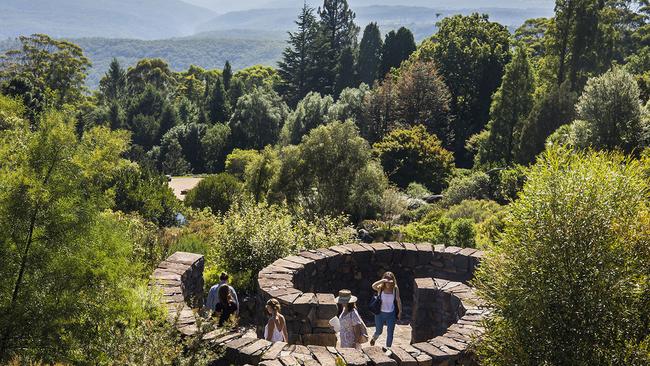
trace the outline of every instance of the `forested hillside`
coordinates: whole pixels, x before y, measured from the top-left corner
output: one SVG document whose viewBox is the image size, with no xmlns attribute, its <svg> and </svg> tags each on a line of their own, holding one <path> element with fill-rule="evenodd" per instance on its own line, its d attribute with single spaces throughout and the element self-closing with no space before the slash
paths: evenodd
<svg viewBox="0 0 650 366">
<path fill-rule="evenodd" d="M 86 39 L 66 41 L 44 34 L 19 37 L 0 57 L 0 359 L 1 364 L 210 365 L 224 354 L 203 336 L 218 337 L 237 325 L 237 316 L 219 322 L 216 311 L 170 311 L 160 304 L 160 292 L 150 285 L 152 271 L 172 253 L 180 251 L 204 255 L 206 291 L 228 273 L 242 300 L 242 325 L 264 327 L 257 281 L 259 271 L 279 259 L 303 251 L 352 242 L 444 243 L 446 255 L 477 247 L 485 251 L 472 284 L 490 313 L 481 324 L 485 334 L 472 345 L 476 365 L 650 365 L 650 21 L 649 1 L 557 0 L 552 16 L 526 20 L 513 31 L 483 13 L 459 14 L 437 19 L 437 31 L 418 43 L 408 26 L 384 32 L 375 21 L 363 25 L 346 0 L 324 0 L 317 9 L 306 4 L 297 12 L 277 63 L 249 66 L 253 54 L 271 59 L 277 43 L 247 39 L 237 53 L 228 53 L 207 38 L 177 39 L 179 52 L 155 41 L 147 42 L 113 41 Z M 201 175 L 201 182 L 178 201 L 168 185 L 167 176 Z M 95 91 L 86 87 L 93 52 L 112 58 Z M 153 56 L 136 60 L 131 48 L 175 54 L 177 65 Z M 198 325 L 191 336 L 182 336 L 173 325 L 181 319 Z M 167 262 L 171 282 L 180 289 L 180 274 Z M 231 291 L 220 291 L 221 299 L 234 311 Z M 173 301 L 190 306 L 180 293 L 166 293 Z M 280 321 L 272 301 L 270 323 Z M 377 349 L 381 357 L 397 357 L 388 349 Z M 212 63 L 206 67 L 195 66 L 199 56 Z M 301 273 L 290 269 L 277 275 L 284 282 L 290 273 Z"/>
<path fill-rule="evenodd" d="M 194 34 L 197 23 L 210 19 L 216 14 L 207 9 L 194 6 L 179 0 L 141 0 L 137 1 L 119 0 L 88 1 L 82 0 L 3 0 L 0 4 L 0 38 L 15 37 L 21 35 L 37 33 L 47 33 L 54 37 L 99 37 L 156 39 Z"/>
</svg>

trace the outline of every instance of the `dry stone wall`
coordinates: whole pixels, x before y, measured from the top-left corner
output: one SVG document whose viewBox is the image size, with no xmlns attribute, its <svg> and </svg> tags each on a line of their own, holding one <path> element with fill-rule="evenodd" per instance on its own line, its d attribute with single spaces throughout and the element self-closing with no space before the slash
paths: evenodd
<svg viewBox="0 0 650 366">
<path fill-rule="evenodd" d="M 271 342 L 235 331 L 226 334 L 216 331 L 203 336 L 204 341 L 225 349 L 224 357 L 215 361 L 214 365 L 252 365 L 275 366 L 314 365 L 335 366 L 336 357 L 340 357 L 350 366 L 382 365 L 432 366 L 476 365 L 471 349 L 472 341 L 483 332 L 479 322 L 489 311 L 468 284 L 482 256 L 480 251 L 438 245 L 389 242 L 391 243 L 351 244 L 304 252 L 278 260 L 260 272 L 258 278 L 258 324 L 264 324 L 263 305 L 268 298 L 277 298 L 283 304 L 283 313 L 287 320 L 290 342 Z M 411 311 L 412 345 L 393 346 L 387 355 L 380 347 L 365 347 L 361 350 L 337 348 L 335 335 L 329 328 L 327 321 L 338 313 L 333 294 L 343 288 L 351 289 L 360 299 L 361 312 L 368 316 L 366 305 L 371 292 L 370 286 L 386 269 L 396 273 L 405 304 Z M 177 328 L 184 334 L 194 334 L 196 330 L 192 305 L 198 305 L 202 295 L 203 256 L 189 253 L 176 253 L 160 264 L 152 276 L 154 285 L 160 287 L 163 293 L 162 300 L 170 311 L 170 321 L 176 320 Z"/>
</svg>

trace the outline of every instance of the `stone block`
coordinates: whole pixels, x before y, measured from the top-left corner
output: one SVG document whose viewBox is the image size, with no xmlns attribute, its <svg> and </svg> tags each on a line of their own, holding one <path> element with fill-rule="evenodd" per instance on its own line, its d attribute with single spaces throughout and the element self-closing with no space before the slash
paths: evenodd
<svg viewBox="0 0 650 366">
<path fill-rule="evenodd" d="M 308 346 L 308 347 L 312 353 L 315 359 L 323 366 L 336 366 L 335 358 L 327 349 L 327 348 L 323 346 L 313 345 Z"/>
<path fill-rule="evenodd" d="M 347 366 L 366 366 L 369 361 L 367 357 L 362 351 L 352 348 L 337 348 L 338 352 L 345 362 L 346 362 Z"/>
<path fill-rule="evenodd" d="M 396 361 L 398 365 L 405 366 L 418 366 L 417 360 L 408 352 L 403 348 L 399 346 L 392 346 L 391 349 L 391 357 Z"/>
<path fill-rule="evenodd" d="M 397 362 L 393 359 L 387 356 L 384 352 L 381 347 L 373 346 L 369 347 L 362 348 L 363 353 L 369 358 L 372 365 L 377 366 L 390 366 L 397 365 Z"/>
<path fill-rule="evenodd" d="M 338 308 L 335 300 L 335 296 L 332 294 L 318 293 L 316 295 L 318 303 L 318 310 L 317 315 L 319 319 L 326 319 L 328 320 L 338 315 Z"/>
</svg>

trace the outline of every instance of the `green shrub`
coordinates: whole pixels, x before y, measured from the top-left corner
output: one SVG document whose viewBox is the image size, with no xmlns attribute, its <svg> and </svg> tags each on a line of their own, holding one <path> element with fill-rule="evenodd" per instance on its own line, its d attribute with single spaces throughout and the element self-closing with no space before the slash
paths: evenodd
<svg viewBox="0 0 650 366">
<path fill-rule="evenodd" d="M 431 193 L 424 185 L 416 182 L 412 182 L 410 183 L 409 183 L 406 189 L 406 193 L 409 197 L 422 199 L 432 194 Z"/>
<path fill-rule="evenodd" d="M 649 189 L 642 165 L 619 154 L 578 152 L 554 148 L 544 153 L 530 170 L 520 198 L 511 205 L 502 238 L 493 246 L 482 262 L 475 279 L 481 296 L 494 310 L 486 325 L 486 332 L 478 346 L 479 357 L 486 365 L 580 365 L 645 364 L 627 350 L 647 348 L 648 322 L 650 315 L 650 296 L 648 270 L 650 266 L 650 236 Z"/>
<path fill-rule="evenodd" d="M 407 129 L 399 129 L 391 131 L 384 139 L 373 146 L 390 180 L 400 187 L 405 188 L 411 182 L 415 181 L 420 182 L 433 192 L 439 192 L 447 185 L 447 178 L 451 175 L 453 167 L 453 155 L 442 147 L 440 140 L 433 134 L 428 133 L 424 125 L 417 125 Z"/>
<path fill-rule="evenodd" d="M 486 173 L 477 171 L 465 176 L 459 176 L 454 178 L 450 181 L 449 186 L 443 193 L 443 198 L 442 203 L 446 206 L 451 206 L 459 203 L 465 200 L 472 199 L 486 199 L 490 197 L 490 177 Z"/>
<path fill-rule="evenodd" d="M 250 290 L 253 286 L 254 276 L 263 268 L 278 259 L 305 249 L 310 249 L 335 245 L 352 240 L 354 234 L 354 230 L 346 226 L 346 219 L 342 217 L 323 217 L 317 222 L 310 222 L 291 214 L 286 206 L 270 205 L 263 203 L 256 204 L 248 200 L 235 203 L 226 213 L 218 216 L 208 257 L 210 261 L 215 261 L 220 268 L 234 275 L 247 278 L 247 286 Z"/>
<path fill-rule="evenodd" d="M 200 181 L 195 187 L 186 193 L 185 204 L 191 207 L 198 209 L 209 207 L 215 213 L 227 211 L 232 204 L 242 193 L 242 183 L 235 177 L 227 173 L 220 173 L 220 174 L 208 176 Z"/>
</svg>

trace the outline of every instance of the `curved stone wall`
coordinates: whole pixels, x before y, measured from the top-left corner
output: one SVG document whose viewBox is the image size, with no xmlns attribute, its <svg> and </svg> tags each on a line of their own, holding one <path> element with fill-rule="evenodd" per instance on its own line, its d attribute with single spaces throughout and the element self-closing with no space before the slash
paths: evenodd
<svg viewBox="0 0 650 366">
<path fill-rule="evenodd" d="M 152 285 L 160 289 L 162 294 L 161 301 L 168 310 L 169 320 L 174 323 L 177 329 L 184 335 L 194 335 L 197 331 L 195 313 L 192 308 L 200 307 L 203 299 L 203 281 L 204 259 L 202 255 L 183 252 L 176 252 L 169 257 L 164 261 L 160 263 L 152 275 Z"/>
<path fill-rule="evenodd" d="M 474 249 L 391 242 L 391 243 L 351 244 L 304 252 L 278 260 L 260 272 L 258 276 L 258 324 L 264 324 L 263 305 L 268 298 L 277 298 L 282 303 L 290 337 L 290 344 L 249 337 L 237 332 L 222 334 L 215 331 L 204 336 L 204 340 L 225 349 L 225 357 L 214 364 L 280 366 L 303 365 L 335 365 L 336 357 L 340 357 L 350 366 L 372 365 L 447 366 L 476 364 L 471 351 L 472 341 L 483 332 L 479 322 L 489 311 L 468 284 L 483 254 Z M 394 346 L 387 356 L 380 347 L 366 347 L 361 350 L 335 348 L 336 336 L 329 328 L 327 321 L 338 313 L 333 295 L 341 288 L 349 288 L 360 297 L 359 304 L 363 313 L 371 292 L 370 286 L 386 269 L 396 273 L 406 310 L 410 312 L 412 331 L 412 345 Z M 160 265 L 152 277 L 164 294 L 162 301 L 167 304 L 172 318 L 182 320 L 176 327 L 185 334 L 194 334 L 195 329 L 193 312 L 187 302 L 201 295 L 203 284 L 198 278 L 203 271 L 203 257 L 189 253 L 175 253 Z"/>
</svg>

